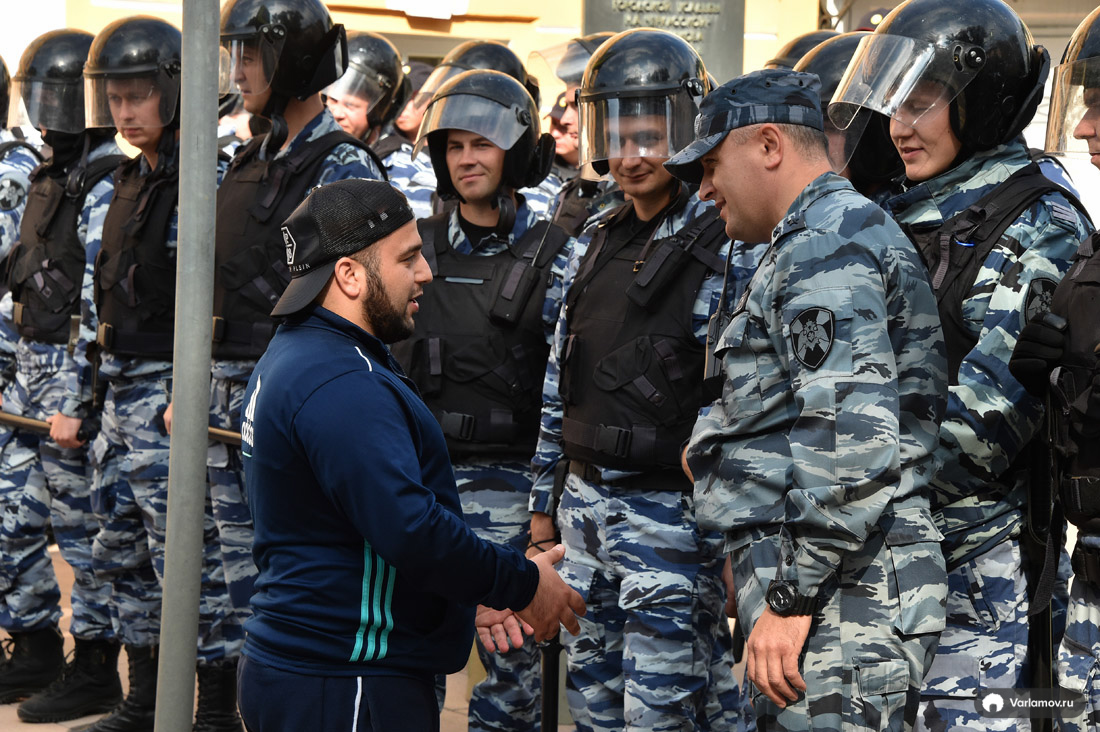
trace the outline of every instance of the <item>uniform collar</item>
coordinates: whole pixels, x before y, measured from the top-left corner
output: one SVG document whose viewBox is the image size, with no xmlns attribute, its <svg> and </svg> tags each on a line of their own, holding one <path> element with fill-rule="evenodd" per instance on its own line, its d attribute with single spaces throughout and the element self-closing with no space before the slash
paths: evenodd
<svg viewBox="0 0 1100 732">
<path fill-rule="evenodd" d="M 286 324 L 291 327 L 314 327 L 339 333 L 348 337 L 362 345 L 381 362 L 389 364 L 391 358 L 389 350 L 382 341 L 359 326 L 317 304 L 313 304 L 309 307 L 292 315 L 286 319 Z"/>
<path fill-rule="evenodd" d="M 796 230 L 805 228 L 804 216 L 807 209 L 817 200 L 824 196 L 839 190 L 852 190 L 852 186 L 848 180 L 830 171 L 819 176 L 812 181 L 803 189 L 792 203 L 783 219 L 773 228 L 771 240 L 775 241 Z"/>
<path fill-rule="evenodd" d="M 459 208 L 456 204 L 448 216 L 448 242 L 451 248 L 462 253 L 471 253 L 483 250 L 486 254 L 495 254 L 504 249 L 498 245 L 494 246 L 487 239 L 475 245 L 471 242 L 462 229 L 459 218 Z M 523 196 L 517 192 L 516 196 L 518 204 L 515 221 L 508 237 L 507 246 L 510 247 L 538 222 L 539 218 L 538 214 L 531 210 Z"/>
<path fill-rule="evenodd" d="M 981 199 L 986 193 L 1031 162 L 1026 149 L 1022 143 L 1015 140 L 988 150 L 977 153 L 953 168 L 931 179 L 911 186 L 903 192 L 888 199 L 885 206 L 900 221 L 907 224 L 927 223 L 938 224 L 954 216 Z"/>
</svg>

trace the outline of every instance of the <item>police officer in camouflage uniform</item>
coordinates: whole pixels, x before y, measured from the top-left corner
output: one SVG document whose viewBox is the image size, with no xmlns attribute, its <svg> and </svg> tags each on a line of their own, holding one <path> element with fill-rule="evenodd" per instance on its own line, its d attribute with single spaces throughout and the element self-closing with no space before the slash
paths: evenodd
<svg viewBox="0 0 1100 732">
<path fill-rule="evenodd" d="M 393 132 L 377 142 L 373 148 L 381 160 L 391 183 L 405 193 L 414 212 L 418 218 L 425 218 L 433 214 L 432 195 L 436 188 L 436 179 L 429 158 L 421 156 L 414 160 L 412 153 L 430 95 L 423 95 L 419 92 L 434 68 L 421 62 L 410 62 L 405 78 L 408 83 L 410 97 L 405 103 L 393 122 Z"/>
<path fill-rule="evenodd" d="M 329 111 L 344 131 L 374 146 L 379 140 L 387 121 L 396 115 L 395 107 L 404 84 L 405 75 L 398 50 L 392 43 L 379 34 L 363 31 L 348 34 L 348 68 L 338 80 L 324 89 L 323 93 Z"/>
<path fill-rule="evenodd" d="M 176 247 L 177 240 L 181 31 L 161 20 L 141 16 L 117 20 L 97 34 L 84 69 L 88 97 L 86 122 L 90 128 L 114 128 L 141 153 L 117 168 L 114 195 L 103 217 L 101 240 L 88 245 L 96 266 L 90 288 L 86 288 L 82 329 L 73 357 L 86 369 L 94 333 L 98 362 L 94 399 L 102 401 L 101 430 L 92 445 L 93 503 L 100 526 L 93 549 L 96 573 L 112 585 L 112 611 L 117 634 L 125 647 L 129 666 L 129 691 L 120 705 L 90 728 L 94 732 L 123 732 L 149 729 L 154 716 L 164 561 L 168 481 L 169 439 L 162 420 L 171 392 Z M 234 640 L 227 624 L 228 600 L 212 512 L 208 504 L 203 523 L 204 545 L 199 613 L 199 665 L 218 668 Z M 93 401 L 90 378 L 73 386 L 68 397 L 80 405 Z M 200 721 L 213 704 L 209 684 L 200 672 Z M 70 440 L 80 421 L 58 418 L 53 432 Z M 240 729 L 233 706 L 224 726 L 195 725 L 198 729 Z"/>
<path fill-rule="evenodd" d="M 19 336 L 11 324 L 12 303 L 6 282 L 7 263 L 6 258 L 17 241 L 20 222 L 30 182 L 29 175 L 42 159 L 38 149 L 25 138 L 21 125 L 26 120 L 20 120 L 9 128 L 8 124 L 10 81 L 9 71 L 0 57 L 0 392 L 14 379 L 16 346 Z"/>
<path fill-rule="evenodd" d="M 542 220 L 515 190 L 536 185 L 551 166 L 554 144 L 550 134 L 540 134 L 537 107 L 527 90 L 512 77 L 497 71 L 480 69 L 464 72 L 444 82 L 430 100 L 415 155 L 428 153 L 440 184 L 438 195 L 459 201 L 451 210 L 417 221 L 434 279 L 421 298 L 415 333 L 407 340 L 392 345 L 392 352 L 412 379 L 446 435 L 466 521 L 482 539 L 526 550 L 529 536 L 529 464 L 538 434 L 542 379 L 562 297 L 562 279 L 572 243 L 565 231 Z M 496 655 L 479 642 L 477 651 L 488 676 L 472 689 L 469 709 L 470 730 L 531 730 L 539 728 L 540 697 L 539 648 L 530 637 L 523 645 Z"/>
<path fill-rule="evenodd" d="M 452 49 L 428 77 L 410 104 L 423 106 L 424 111 L 436 91 L 447 81 L 463 71 L 478 69 L 496 70 L 508 74 L 525 86 L 537 105 L 540 99 L 538 81 L 528 74 L 518 56 L 504 44 L 496 41 L 467 41 Z M 444 201 L 435 195 L 438 183 L 427 160 L 417 162 L 411 151 L 403 146 L 399 151 L 384 150 L 390 154 L 384 157 L 387 168 L 392 174 L 390 181 L 405 194 L 417 218 L 423 218 L 445 210 Z M 546 215 L 557 190 L 546 186 L 545 176 L 539 184 L 523 191 L 528 207 L 538 215 Z"/>
<path fill-rule="evenodd" d="M 718 309 L 730 246 L 714 210 L 693 196 L 660 166 L 663 161 L 690 141 L 692 119 L 708 84 L 704 64 L 688 43 L 666 31 L 641 29 L 622 33 L 605 42 L 589 61 L 580 92 L 582 135 L 581 159 L 602 174 L 610 173 L 631 200 L 585 230 L 575 247 L 566 278 L 566 304 L 560 316 L 544 383 L 542 425 L 533 467 L 536 477 L 532 492 L 532 541 L 537 544 L 554 537 L 553 514 L 567 550 L 562 576 L 585 597 L 588 609 L 579 637 L 565 639 L 570 681 L 579 693 L 569 695 L 573 717 L 586 719 L 586 728 L 606 730 L 737 729 L 737 699 L 719 558 L 696 525 L 690 485 L 679 469 L 679 451 L 703 402 L 702 368 L 708 318 Z"/>
<path fill-rule="evenodd" d="M 986 688 L 1029 687 L 1029 640 L 1029 612 L 1043 612 L 1046 603 L 1030 604 L 1029 591 L 1039 578 L 1027 568 L 1037 550 L 1026 545 L 1030 449 L 1042 412 L 1042 401 L 1028 394 L 1008 371 L 1008 360 L 1021 328 L 1048 307 L 1053 291 L 1090 226 L 1069 195 L 1048 180 L 1032 163 L 1019 135 L 1041 98 L 1048 59 L 1015 12 L 1000 0 L 972 0 L 961 17 L 957 4 L 941 0 L 909 0 L 886 16 L 852 61 L 846 84 L 834 95 L 829 115 L 841 128 L 868 112 L 888 117 L 888 127 L 868 123 L 867 134 L 887 129 L 905 167 L 904 191 L 886 201 L 887 208 L 917 243 L 932 278 L 947 345 L 950 397 L 936 453 L 944 465 L 933 480 L 931 501 L 949 570 L 948 620 L 934 663 L 926 677 L 918 723 L 925 729 L 1029 729 L 1029 719 L 983 718 L 974 702 Z M 1043 505 L 1035 503 L 1032 518 L 1042 515 Z"/>
<path fill-rule="evenodd" d="M 246 111 L 271 120 L 273 130 L 239 147 L 218 190 L 215 258 L 213 359 L 210 404 L 212 426 L 240 432 L 243 393 L 256 362 L 265 350 L 276 325 L 269 314 L 289 280 L 284 243 L 277 228 L 313 187 L 341 179 L 379 179 L 384 176 L 365 142 L 343 131 L 321 100 L 320 91 L 341 77 L 347 61 L 341 54 L 344 27 L 333 23 L 321 0 L 230 0 L 221 11 L 221 39 L 231 61 L 228 77 L 241 95 Z M 236 664 L 242 650 L 244 621 L 250 616 L 249 602 L 256 570 L 252 557 L 253 528 L 246 501 L 240 447 L 212 441 L 208 456 L 208 482 L 231 608 L 224 635 L 229 638 L 223 662 L 209 672 L 211 689 L 235 689 Z M 222 697 L 222 705 L 228 712 L 235 696 Z M 312 59 L 313 65 L 300 63 L 301 58 Z"/>
<path fill-rule="evenodd" d="M 1100 422 L 1100 386 L 1096 351 L 1099 340 L 1096 315 L 1096 288 L 1100 280 L 1100 247 L 1095 233 L 1080 243 L 1073 264 L 1054 292 L 1050 314 L 1035 318 L 1022 329 L 1009 366 L 1012 373 L 1035 397 L 1047 398 L 1049 427 L 1046 432 L 1061 456 L 1056 484 L 1062 512 L 1078 531 L 1073 558 L 1074 576 L 1070 591 L 1069 618 L 1058 650 L 1057 679 L 1061 689 L 1085 697 L 1082 703 L 1061 715 L 1061 729 L 1070 732 L 1097 732 L 1100 728 L 1100 481 L 1096 447 L 1097 426 Z M 1053 154 L 1088 157 L 1100 168 L 1100 94 L 1100 7 L 1083 20 L 1071 38 L 1059 66 L 1055 68 L 1045 150 Z"/>
<path fill-rule="evenodd" d="M 5 508 L 0 540 L 0 625 L 13 636 L 13 657 L 0 667 L 0 701 L 11 702 L 46 688 L 18 709 L 21 720 L 33 722 L 62 721 L 109 710 L 122 698 L 117 671 L 118 646 L 111 623 L 110 587 L 92 572 L 92 543 L 98 527 L 92 508 L 87 450 L 83 440 L 69 440 L 17 431 L 4 431 L 0 440 L 0 502 Z M 75 340 L 74 315 L 78 323 L 82 282 L 92 276 L 85 248 L 94 240 L 113 189 L 110 173 L 124 158 L 112 140 L 114 131 L 84 130 L 82 69 L 93 37 L 84 31 L 58 30 L 39 37 L 25 50 L 15 77 L 13 118 L 24 117 L 41 130 L 52 156 L 30 174 L 25 213 L 20 223 L 19 240 L 9 255 L 8 274 L 14 302 L 13 324 L 19 334 L 15 380 L 4 393 L 3 406 L 9 413 L 55 422 L 64 402 L 68 381 L 81 378 L 70 352 Z M 60 550 L 74 571 L 72 633 L 77 643 L 74 659 L 65 669 L 62 647 L 60 593 L 47 550 L 47 521 L 52 525 Z M 8 177 L 6 191 L 13 195 L 19 180 Z"/>
<path fill-rule="evenodd" d="M 731 237 L 753 241 L 770 238 L 770 248 L 713 348 L 723 376 L 721 396 L 697 422 L 686 451 L 701 525 L 721 531 L 732 563 L 738 618 L 747 634 L 747 675 L 755 688 L 754 704 L 760 728 L 790 730 L 910 729 L 916 715 L 920 684 L 945 620 L 946 573 L 927 499 L 927 484 L 934 472 L 937 426 L 947 400 L 944 349 L 932 293 L 917 252 L 886 214 L 830 171 L 816 76 L 785 70 L 763 70 L 730 81 L 704 99 L 696 125 L 696 141 L 666 165 L 681 178 L 701 182 L 700 196 L 715 201 Z"/>
</svg>

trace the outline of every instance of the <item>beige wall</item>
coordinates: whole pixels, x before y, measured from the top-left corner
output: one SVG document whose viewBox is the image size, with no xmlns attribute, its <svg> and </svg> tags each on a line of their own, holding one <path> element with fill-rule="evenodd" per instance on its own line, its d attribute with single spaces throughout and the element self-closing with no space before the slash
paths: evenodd
<svg viewBox="0 0 1100 732">
<path fill-rule="evenodd" d="M 332 0 L 327 3 L 335 19 L 352 29 L 377 31 L 390 37 L 404 54 L 418 56 L 442 56 L 452 47 L 467 39 L 493 39 L 508 43 L 525 62 L 530 51 L 549 47 L 580 34 L 583 20 L 583 0 Z M 817 0 L 746 0 L 745 41 L 745 70 L 760 68 L 788 39 L 817 28 Z M 178 25 L 182 24 L 182 0 L 65 0 L 65 23 L 95 33 L 115 19 L 137 14 L 155 15 Z"/>
</svg>

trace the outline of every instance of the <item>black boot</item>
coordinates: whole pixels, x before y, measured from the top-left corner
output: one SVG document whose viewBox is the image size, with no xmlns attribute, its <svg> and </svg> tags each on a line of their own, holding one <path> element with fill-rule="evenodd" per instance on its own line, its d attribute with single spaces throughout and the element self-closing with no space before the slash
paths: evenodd
<svg viewBox="0 0 1100 732">
<path fill-rule="evenodd" d="M 124 700 L 109 714 L 88 727 L 83 728 L 83 732 L 153 732 L 154 722 L 158 664 L 158 646 L 144 647 L 125 645 L 128 661 L 129 690 Z"/>
<path fill-rule="evenodd" d="M 11 703 L 30 696 L 49 685 L 64 669 L 63 637 L 56 625 L 39 630 L 26 632 L 13 632 L 10 656 L 0 666 L 0 704 Z"/>
<path fill-rule="evenodd" d="M 60 722 L 109 711 L 121 702 L 122 696 L 117 667 L 118 663 L 119 645 L 116 641 L 100 640 L 87 640 L 76 638 L 73 659 L 67 664 L 59 677 L 43 690 L 26 700 L 18 709 L 18 716 L 23 722 L 32 723 Z"/>
<path fill-rule="evenodd" d="M 237 709 L 237 660 L 227 660 L 217 665 L 201 665 L 197 667 L 198 684 L 198 703 L 193 732 L 242 732 L 242 725 Z"/>
</svg>

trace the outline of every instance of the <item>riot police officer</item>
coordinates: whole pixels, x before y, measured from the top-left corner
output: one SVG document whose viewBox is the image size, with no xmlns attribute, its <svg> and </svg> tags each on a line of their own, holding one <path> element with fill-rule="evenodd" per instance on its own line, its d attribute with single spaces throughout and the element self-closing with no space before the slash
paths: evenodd
<svg viewBox="0 0 1100 732">
<path fill-rule="evenodd" d="M 1100 471 L 1094 442 L 1100 420 L 1100 383 L 1097 379 L 1097 346 L 1099 342 L 1095 313 L 1095 289 L 1100 277 L 1097 237 L 1095 233 L 1081 242 L 1069 271 L 1054 291 L 1050 314 L 1033 319 L 1022 330 L 1010 363 L 1012 373 L 1035 397 L 1046 398 L 1048 427 L 1045 431 L 1057 455 L 1055 496 L 1060 505 L 1054 516 L 1064 515 L 1079 530 L 1073 556 L 1074 576 L 1070 590 L 1070 606 L 1065 632 L 1058 650 L 1057 679 L 1060 688 L 1086 698 L 1073 712 L 1061 714 L 1061 728 L 1069 732 L 1100 731 L 1100 687 L 1097 683 L 1100 660 Z M 1073 34 L 1054 75 L 1045 149 L 1048 153 L 1088 158 L 1100 168 L 1100 122 L 1097 112 L 1100 95 L 1100 7 L 1084 19 Z"/>
<path fill-rule="evenodd" d="M 715 537 L 698 530 L 689 482 L 679 468 L 679 454 L 703 403 L 702 367 L 708 318 L 719 308 L 729 244 L 715 210 L 694 196 L 662 167 L 663 161 L 690 142 L 698 103 L 709 87 L 704 63 L 685 40 L 664 31 L 640 29 L 621 33 L 606 41 L 589 59 L 580 89 L 581 162 L 612 176 L 630 199 L 581 234 L 568 269 L 567 293 L 544 383 L 542 425 L 533 467 L 536 477 L 531 498 L 533 551 L 554 536 L 553 514 L 567 550 L 562 576 L 586 598 L 588 610 L 578 637 L 565 639 L 571 682 L 581 693 L 570 697 L 574 716 L 584 714 L 593 729 L 734 729 L 737 722 L 737 689 L 731 674 L 731 639 L 722 609 L 725 595 Z"/>
<path fill-rule="evenodd" d="M 1043 559 L 1042 544 L 1028 548 L 1029 518 L 1043 522 L 1041 501 L 1029 500 L 1029 444 L 1036 435 L 1042 405 L 1007 372 L 1011 349 L 1023 326 L 1047 309 L 1053 290 L 1068 267 L 1078 242 L 1092 229 L 1071 196 L 1040 173 L 1019 137 L 1041 99 L 1048 58 L 1016 13 L 1001 0 L 973 0 L 961 15 L 957 5 L 945 0 L 907 0 L 887 16 L 861 46 L 831 104 L 830 117 L 842 129 L 868 113 L 888 117 L 887 131 L 905 166 L 904 191 L 886 201 L 886 206 L 919 247 L 936 291 L 947 346 L 950 397 L 937 451 L 942 467 L 932 482 L 932 510 L 942 534 L 949 573 L 948 622 L 923 689 L 919 724 L 946 730 L 985 728 L 974 701 L 984 687 L 1028 687 L 1028 659 L 1037 664 L 1039 654 L 1028 654 L 1029 612 L 1034 619 L 1046 603 L 1028 595 L 1040 578 L 1026 561 Z M 881 133 L 882 125 L 867 124 L 867 134 Z"/>
<path fill-rule="evenodd" d="M 528 468 L 538 434 L 541 384 L 562 298 L 562 280 L 571 247 L 569 236 L 534 213 L 516 189 L 533 187 L 547 174 L 553 157 L 553 138 L 540 132 L 537 107 L 527 90 L 514 78 L 498 71 L 479 69 L 462 72 L 443 83 L 430 100 L 415 155 L 428 153 L 444 199 L 458 199 L 452 210 L 417 221 L 435 281 L 425 287 L 413 336 L 391 347 L 446 434 L 465 519 L 482 539 L 526 549 L 530 516 L 527 506 L 530 489 Z M 536 729 L 539 725 L 539 650 L 531 640 L 499 656 L 477 644 L 488 677 L 472 689 L 469 710 L 470 730 Z"/>
<path fill-rule="evenodd" d="M 93 444 L 93 494 L 100 526 L 95 542 L 96 572 L 112 584 L 112 612 L 129 661 L 129 691 L 119 707 L 90 728 L 96 732 L 118 732 L 147 729 L 154 717 L 164 561 L 168 482 L 169 439 L 162 420 L 171 392 L 178 207 L 180 91 L 182 38 L 179 29 L 159 19 L 137 16 L 112 22 L 95 37 L 84 70 L 87 97 L 86 122 L 90 128 L 114 128 L 141 153 L 120 166 L 115 176 L 115 193 L 104 215 L 91 292 L 84 305 L 84 332 L 94 333 L 98 360 L 96 400 L 102 402 L 101 429 Z M 227 648 L 234 640 L 225 623 L 227 594 L 213 516 L 208 508 L 203 523 L 204 542 L 198 652 L 200 691 L 197 729 L 240 729 L 235 707 L 221 700 L 232 697 L 231 675 L 224 673 Z M 80 341 L 77 346 L 78 362 L 91 344 Z M 75 431 L 75 422 L 60 426 Z"/>
<path fill-rule="evenodd" d="M 394 114 L 404 81 L 404 72 L 399 53 L 395 46 L 381 35 L 360 30 L 348 35 L 348 67 L 341 78 L 324 89 L 324 93 L 329 111 L 344 131 L 373 145 L 378 139 L 387 120 Z"/>
<path fill-rule="evenodd" d="M 122 697 L 116 666 L 119 647 L 111 624 L 110 586 L 94 573 L 92 545 L 98 528 L 91 497 L 86 445 L 80 440 L 6 432 L 0 457 L 0 498 L 12 520 L 5 520 L 0 538 L 3 607 L 0 623 L 11 634 L 14 646 L 11 659 L 0 668 L 0 700 L 11 701 L 45 689 L 19 707 L 20 719 L 33 722 L 61 721 L 111 709 Z M 89 378 L 72 357 L 83 289 L 91 283 L 91 264 L 103 213 L 112 194 L 111 172 L 124 158 L 113 141 L 114 130 L 86 130 L 84 125 L 82 68 L 92 41 L 91 33 L 61 29 L 38 37 L 24 52 L 14 79 L 13 119 L 23 119 L 42 131 L 52 155 L 31 173 L 26 206 L 8 268 L 14 303 L 13 322 L 19 334 L 15 379 L 3 397 L 5 411 L 57 423 L 86 415 L 87 405 L 70 398 L 72 386 Z M 60 595 L 47 550 L 46 521 L 51 523 L 63 556 L 74 570 L 71 631 L 75 639 L 75 656 L 63 670 Z M 13 196 L 18 182 L 9 176 L 7 190 Z"/>
</svg>

